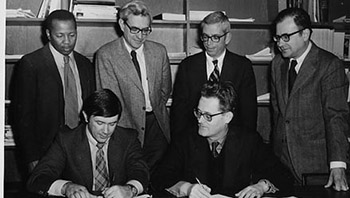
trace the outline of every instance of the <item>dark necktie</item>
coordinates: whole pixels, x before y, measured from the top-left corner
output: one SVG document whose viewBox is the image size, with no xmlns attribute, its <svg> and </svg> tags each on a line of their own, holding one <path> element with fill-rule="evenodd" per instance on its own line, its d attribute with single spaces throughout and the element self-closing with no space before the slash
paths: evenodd
<svg viewBox="0 0 350 198">
<path fill-rule="evenodd" d="M 297 66 L 297 62 L 296 60 L 292 60 L 290 64 L 289 75 L 288 89 L 289 93 L 288 91 L 289 95 L 292 89 L 297 75 L 295 68 L 296 64 Z"/>
<path fill-rule="evenodd" d="M 136 70 L 141 81 L 141 75 L 140 68 L 137 58 L 136 53 L 133 49 L 131 52 L 132 60 L 134 64 Z"/>
<path fill-rule="evenodd" d="M 72 70 L 70 66 L 70 60 L 69 56 L 64 56 L 64 70 L 65 96 L 65 123 L 68 127 L 73 128 L 74 128 L 78 125 L 79 119 L 78 101 L 76 83 L 74 75 Z"/>
<path fill-rule="evenodd" d="M 214 60 L 213 62 L 214 66 L 214 69 L 209 78 L 209 81 L 214 82 L 219 82 L 219 77 L 220 75 L 218 65 L 218 60 Z"/>
<path fill-rule="evenodd" d="M 217 148 L 219 144 L 219 142 L 217 141 L 213 142 L 212 143 L 212 154 L 214 158 L 217 158 L 219 154 L 217 150 Z"/>
<path fill-rule="evenodd" d="M 96 170 L 97 174 L 95 177 L 95 191 L 101 191 L 105 189 L 105 188 L 109 186 L 109 180 L 105 158 L 104 157 L 104 153 L 103 149 L 104 143 L 99 143 L 96 145 L 98 149 L 96 153 Z"/>
</svg>

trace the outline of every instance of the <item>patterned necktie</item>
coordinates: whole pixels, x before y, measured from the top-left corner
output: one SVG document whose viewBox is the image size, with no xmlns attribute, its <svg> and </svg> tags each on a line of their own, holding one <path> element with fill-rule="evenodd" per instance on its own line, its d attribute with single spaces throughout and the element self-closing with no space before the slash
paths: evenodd
<svg viewBox="0 0 350 198">
<path fill-rule="evenodd" d="M 74 75 L 72 70 L 70 66 L 70 60 L 69 56 L 64 56 L 64 71 L 65 95 L 64 93 L 65 99 L 65 124 L 71 128 L 75 128 L 78 124 L 79 122 L 79 118 L 78 101 L 76 83 Z"/>
<path fill-rule="evenodd" d="M 292 60 L 290 65 L 289 74 L 288 90 L 289 92 L 288 91 L 289 95 L 293 87 L 295 80 L 297 76 L 297 75 L 295 68 L 296 64 L 297 66 L 297 62 L 296 60 Z"/>
<path fill-rule="evenodd" d="M 137 58 L 136 52 L 133 50 L 131 52 L 132 60 L 134 64 L 136 70 L 141 81 L 141 75 L 140 68 Z"/>
<path fill-rule="evenodd" d="M 105 189 L 105 188 L 109 186 L 109 178 L 107 170 L 106 162 L 104 157 L 104 153 L 103 149 L 104 143 L 99 143 L 96 145 L 98 149 L 96 153 L 96 171 L 97 173 L 95 177 L 95 191 L 101 191 Z"/>
<path fill-rule="evenodd" d="M 217 150 L 217 148 L 220 143 L 217 141 L 213 142 L 212 143 L 212 154 L 214 158 L 217 158 L 219 154 Z"/>
<path fill-rule="evenodd" d="M 213 60 L 214 68 L 214 69 L 209 78 L 209 81 L 214 82 L 219 82 L 219 77 L 220 75 L 218 65 L 218 60 Z"/>
</svg>

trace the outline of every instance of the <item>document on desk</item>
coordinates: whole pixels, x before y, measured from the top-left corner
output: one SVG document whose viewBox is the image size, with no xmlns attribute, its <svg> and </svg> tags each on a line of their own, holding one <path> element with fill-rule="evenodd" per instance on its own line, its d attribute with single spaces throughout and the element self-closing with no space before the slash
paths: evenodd
<svg viewBox="0 0 350 198">
<path fill-rule="evenodd" d="M 143 195 L 136 196 L 135 198 L 152 198 L 152 195 L 147 194 L 143 194 Z"/>
<path fill-rule="evenodd" d="M 293 196 L 290 196 L 286 197 L 278 197 L 281 198 L 299 198 L 294 196 Z M 269 197 L 264 196 L 261 198 L 275 198 L 277 197 L 273 197 L 267 196 Z"/>
</svg>

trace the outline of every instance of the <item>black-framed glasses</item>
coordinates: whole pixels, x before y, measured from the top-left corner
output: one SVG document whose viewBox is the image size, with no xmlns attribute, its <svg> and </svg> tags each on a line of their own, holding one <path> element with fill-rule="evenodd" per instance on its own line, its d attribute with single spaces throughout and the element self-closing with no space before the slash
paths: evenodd
<svg viewBox="0 0 350 198">
<path fill-rule="evenodd" d="M 204 113 L 198 109 L 196 107 L 193 112 L 194 112 L 195 117 L 199 120 L 201 117 L 202 115 L 203 117 L 206 121 L 211 122 L 213 117 L 226 113 L 227 112 L 220 112 L 215 114 L 211 114 L 204 112 Z"/>
<path fill-rule="evenodd" d="M 124 25 L 125 23 L 126 25 L 129 29 L 131 34 L 138 34 L 140 31 L 142 34 L 143 35 L 147 35 L 151 33 L 152 32 L 152 28 L 150 27 L 148 27 L 141 29 L 137 27 L 132 26 L 131 28 L 129 25 L 126 21 L 124 21 Z"/>
<path fill-rule="evenodd" d="M 281 38 L 284 42 L 289 42 L 291 36 L 300 32 L 306 29 L 307 28 L 302 28 L 304 29 L 301 29 L 292 33 L 289 34 L 285 33 L 287 34 L 277 35 L 273 36 L 273 40 L 276 42 L 279 42 Z"/>
<path fill-rule="evenodd" d="M 228 32 L 227 32 L 222 35 L 217 35 L 209 36 L 205 34 L 202 34 L 201 37 L 200 37 L 203 42 L 207 42 L 210 38 L 211 41 L 216 43 L 220 41 L 221 38 L 225 36 Z"/>
</svg>

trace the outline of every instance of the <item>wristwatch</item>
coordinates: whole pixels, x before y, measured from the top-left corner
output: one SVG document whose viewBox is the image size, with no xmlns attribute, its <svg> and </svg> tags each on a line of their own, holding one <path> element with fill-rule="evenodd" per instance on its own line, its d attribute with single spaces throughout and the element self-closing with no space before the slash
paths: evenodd
<svg viewBox="0 0 350 198">
<path fill-rule="evenodd" d="M 138 193 L 138 190 L 134 185 L 130 184 L 126 184 L 130 189 L 131 191 L 133 196 L 131 197 L 135 197 Z"/>
</svg>

